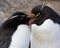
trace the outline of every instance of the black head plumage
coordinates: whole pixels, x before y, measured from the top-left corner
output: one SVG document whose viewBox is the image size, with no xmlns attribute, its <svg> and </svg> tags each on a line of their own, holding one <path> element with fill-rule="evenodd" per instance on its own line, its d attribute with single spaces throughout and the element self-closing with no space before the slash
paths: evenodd
<svg viewBox="0 0 60 48">
<path fill-rule="evenodd" d="M 35 14 L 36 20 L 33 22 L 36 23 L 37 25 L 41 25 L 46 19 L 50 19 L 53 20 L 55 23 L 59 23 L 60 24 L 60 21 L 59 20 L 60 20 L 60 16 L 52 9 L 50 7 L 46 6 L 43 7 L 43 9 L 41 10 L 42 5 L 39 5 L 35 7 L 32 10 L 31 13 Z M 38 16 L 37 15 L 38 13 L 40 13 Z M 37 16 L 37 17 L 36 16 Z"/>
<path fill-rule="evenodd" d="M 16 13 L 12 14 L 12 16 L 7 20 L 2 24 L 4 24 L 3 27 L 10 28 L 8 27 L 13 28 L 17 28 L 18 25 L 23 24 L 27 24 L 28 26 L 28 23 L 30 19 L 31 18 L 28 18 L 26 14 L 22 12 L 14 12 Z"/>
</svg>

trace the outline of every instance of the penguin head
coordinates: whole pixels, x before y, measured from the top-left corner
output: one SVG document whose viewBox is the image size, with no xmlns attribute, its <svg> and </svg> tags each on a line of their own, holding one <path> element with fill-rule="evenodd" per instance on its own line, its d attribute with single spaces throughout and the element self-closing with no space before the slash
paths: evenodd
<svg viewBox="0 0 60 48">
<path fill-rule="evenodd" d="M 28 23 L 30 19 L 31 18 L 28 18 L 26 14 L 22 12 L 16 12 L 13 14 L 12 15 L 10 18 L 7 18 L 9 19 L 4 22 L 4 26 L 8 28 L 9 27 L 14 28 L 18 26 L 19 25 L 24 24 L 28 25 Z"/>
<path fill-rule="evenodd" d="M 28 24 L 28 23 L 30 19 L 30 18 L 27 17 L 28 15 L 22 12 L 16 12 L 13 14 L 12 15 L 9 19 L 12 20 L 13 23 L 13 21 L 18 23 L 21 24 Z"/>
<path fill-rule="evenodd" d="M 35 24 L 40 25 L 47 19 L 53 19 L 51 20 L 55 21 L 55 17 L 59 16 L 58 15 L 54 10 L 47 6 L 44 6 L 42 9 L 42 5 L 39 5 L 35 7 L 32 9 L 30 16 L 29 14 L 30 18 L 32 18 L 30 22 L 29 21 L 30 24 L 35 23 Z M 31 22 L 32 22 L 33 23 L 31 23 Z"/>
</svg>

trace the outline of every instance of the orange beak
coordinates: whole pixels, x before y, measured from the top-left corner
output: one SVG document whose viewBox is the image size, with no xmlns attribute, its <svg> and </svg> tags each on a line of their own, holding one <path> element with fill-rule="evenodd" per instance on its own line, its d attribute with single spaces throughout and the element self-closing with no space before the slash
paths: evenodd
<svg viewBox="0 0 60 48">
<path fill-rule="evenodd" d="M 27 16 L 30 18 L 31 18 L 29 22 L 30 27 L 31 26 L 35 20 L 34 16 L 35 18 L 35 14 L 32 13 Z"/>
<path fill-rule="evenodd" d="M 27 16 L 30 18 L 36 17 L 35 16 L 35 14 L 31 13 Z"/>
<path fill-rule="evenodd" d="M 36 18 L 32 18 L 29 22 L 30 27 L 33 23 L 34 23 L 35 19 Z"/>
</svg>

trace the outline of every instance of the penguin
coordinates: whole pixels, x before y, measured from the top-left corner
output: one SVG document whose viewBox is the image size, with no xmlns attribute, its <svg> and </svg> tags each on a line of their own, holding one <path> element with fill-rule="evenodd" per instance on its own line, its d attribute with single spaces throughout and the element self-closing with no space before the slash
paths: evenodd
<svg viewBox="0 0 60 48">
<path fill-rule="evenodd" d="M 30 36 L 30 28 L 28 23 L 30 19 L 31 18 L 28 18 L 26 14 L 22 12 L 14 12 L 16 13 L 12 14 L 12 16 L 8 18 L 9 19 L 5 21 L 2 25 L 0 31 L 1 31 L 0 34 L 0 48 L 29 48 Z"/>
<path fill-rule="evenodd" d="M 60 15 L 55 11 L 51 8 L 45 5 L 42 9 L 42 5 L 38 5 L 31 10 L 31 14 L 28 16 L 32 19 L 29 21 L 29 23 L 31 26 L 31 48 L 60 48 Z"/>
</svg>

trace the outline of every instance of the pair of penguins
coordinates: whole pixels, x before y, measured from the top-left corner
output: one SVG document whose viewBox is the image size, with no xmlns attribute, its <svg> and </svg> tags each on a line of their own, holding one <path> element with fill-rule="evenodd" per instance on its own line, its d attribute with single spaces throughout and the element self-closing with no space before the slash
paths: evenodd
<svg viewBox="0 0 60 48">
<path fill-rule="evenodd" d="M 42 5 L 37 5 L 39 6 L 34 7 L 32 10 L 30 15 L 28 15 L 22 12 L 17 12 L 12 15 L 8 20 L 4 21 L 4 24 L 3 22 L 0 28 L 0 48 L 60 48 L 60 17 L 54 10 L 47 6 L 43 6 L 45 7 L 43 9 L 41 9 Z M 31 32 L 30 29 L 29 24 L 31 27 Z M 30 37 L 31 35 L 31 39 Z"/>
</svg>

